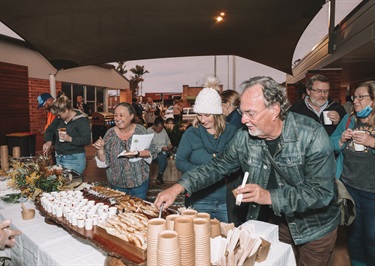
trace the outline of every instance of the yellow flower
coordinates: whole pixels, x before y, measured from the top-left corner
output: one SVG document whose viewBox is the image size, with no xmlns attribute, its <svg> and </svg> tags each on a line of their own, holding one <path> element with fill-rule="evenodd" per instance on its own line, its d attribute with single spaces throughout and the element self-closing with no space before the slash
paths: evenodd
<svg viewBox="0 0 375 266">
<path fill-rule="evenodd" d="M 11 178 L 8 182 L 8 185 L 14 189 L 19 189 L 21 192 L 21 194 L 29 198 L 35 199 L 35 196 L 43 192 L 59 191 L 64 189 L 66 179 L 61 175 L 63 174 L 61 166 L 56 166 L 50 167 L 49 164 L 48 158 L 40 156 L 36 163 L 29 163 L 25 164 L 18 161 L 13 160 L 12 165 L 13 171 L 9 174 Z"/>
</svg>

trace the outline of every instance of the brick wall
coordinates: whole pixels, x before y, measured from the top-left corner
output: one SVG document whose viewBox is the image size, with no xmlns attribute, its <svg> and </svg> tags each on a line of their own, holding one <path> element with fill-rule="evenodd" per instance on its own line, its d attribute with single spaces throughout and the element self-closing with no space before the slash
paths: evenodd
<svg viewBox="0 0 375 266">
<path fill-rule="evenodd" d="M 23 132 L 30 132 L 29 121 L 29 110 L 27 109 L 28 99 L 28 68 L 24 66 L 0 62 L 0 109 L 1 113 L 0 122 L 0 145 L 8 145 L 7 134 Z"/>
<path fill-rule="evenodd" d="M 341 81 L 342 69 L 323 69 L 321 70 L 308 71 L 305 78 L 298 83 L 292 84 L 287 84 L 288 99 L 292 104 L 299 100 L 302 92 L 302 88 L 306 83 L 308 79 L 317 74 L 325 75 L 330 81 L 330 97 L 337 102 L 345 103 L 346 92 L 346 88 L 341 88 Z"/>
</svg>

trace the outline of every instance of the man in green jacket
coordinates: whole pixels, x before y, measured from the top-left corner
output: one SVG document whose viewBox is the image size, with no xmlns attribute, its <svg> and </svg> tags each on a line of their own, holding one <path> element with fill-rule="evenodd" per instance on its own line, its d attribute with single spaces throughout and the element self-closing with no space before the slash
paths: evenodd
<svg viewBox="0 0 375 266">
<path fill-rule="evenodd" d="M 247 126 L 248 132 L 239 130 L 222 154 L 208 163 L 185 173 L 175 185 L 159 194 L 155 201 L 155 205 L 159 207 L 164 201 L 165 208 L 171 205 L 178 194 L 184 192 L 188 195 L 196 191 L 215 183 L 227 175 L 239 169 L 249 173 L 248 181 L 244 188 L 237 187 L 237 194 L 243 194 L 242 202 L 250 203 L 248 207 L 247 220 L 256 219 L 276 223 L 279 227 L 279 241 L 295 245 L 297 265 L 327 265 L 335 244 L 337 233 L 337 228 L 340 222 L 340 211 L 336 204 L 337 194 L 334 181 L 335 177 L 334 169 L 335 165 L 332 146 L 325 130 L 319 123 L 305 116 L 287 111 L 290 106 L 286 97 L 286 89 L 269 77 L 255 77 L 243 83 L 244 89 L 241 100 L 242 123 Z M 280 169 L 275 169 L 267 157 L 266 152 L 272 157 Z"/>
</svg>

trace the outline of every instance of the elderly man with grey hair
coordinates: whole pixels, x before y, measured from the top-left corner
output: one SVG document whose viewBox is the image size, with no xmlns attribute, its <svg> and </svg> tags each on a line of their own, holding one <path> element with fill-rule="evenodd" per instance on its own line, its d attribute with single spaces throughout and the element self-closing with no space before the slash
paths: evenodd
<svg viewBox="0 0 375 266">
<path fill-rule="evenodd" d="M 244 89 L 241 100 L 242 123 L 246 125 L 247 129 L 238 131 L 232 141 L 221 154 L 206 164 L 198 167 L 184 174 L 176 184 L 158 195 L 154 204 L 159 207 L 164 201 L 166 207 L 172 204 L 178 194 L 184 192 L 189 195 L 194 192 L 217 182 L 229 174 L 240 169 L 249 173 L 248 181 L 244 188 L 238 187 L 236 192 L 243 195 L 242 203 L 248 203 L 247 220 L 256 219 L 274 223 L 279 225 L 279 240 L 295 246 L 297 265 L 327 265 L 335 245 L 337 233 L 337 228 L 340 222 L 340 211 L 336 204 L 337 192 L 335 184 L 333 149 L 327 134 L 322 125 L 313 120 L 302 115 L 287 111 L 289 107 L 285 88 L 281 86 L 270 77 L 255 77 L 243 83 Z"/>
</svg>

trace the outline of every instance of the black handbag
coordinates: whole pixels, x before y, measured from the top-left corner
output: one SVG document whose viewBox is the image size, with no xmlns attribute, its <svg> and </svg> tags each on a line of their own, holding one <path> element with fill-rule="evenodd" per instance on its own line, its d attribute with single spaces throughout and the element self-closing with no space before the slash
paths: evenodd
<svg viewBox="0 0 375 266">
<path fill-rule="evenodd" d="M 335 178 L 335 182 L 337 189 L 338 193 L 337 206 L 339 207 L 341 215 L 341 220 L 340 224 L 343 225 L 349 226 L 354 220 L 356 216 L 355 202 L 354 201 L 347 190 L 343 183 L 339 180 Z M 265 152 L 266 156 L 274 168 L 287 183 L 291 186 L 295 187 L 288 177 L 281 169 L 273 159 L 268 149 L 264 149 L 264 154 Z"/>
</svg>

